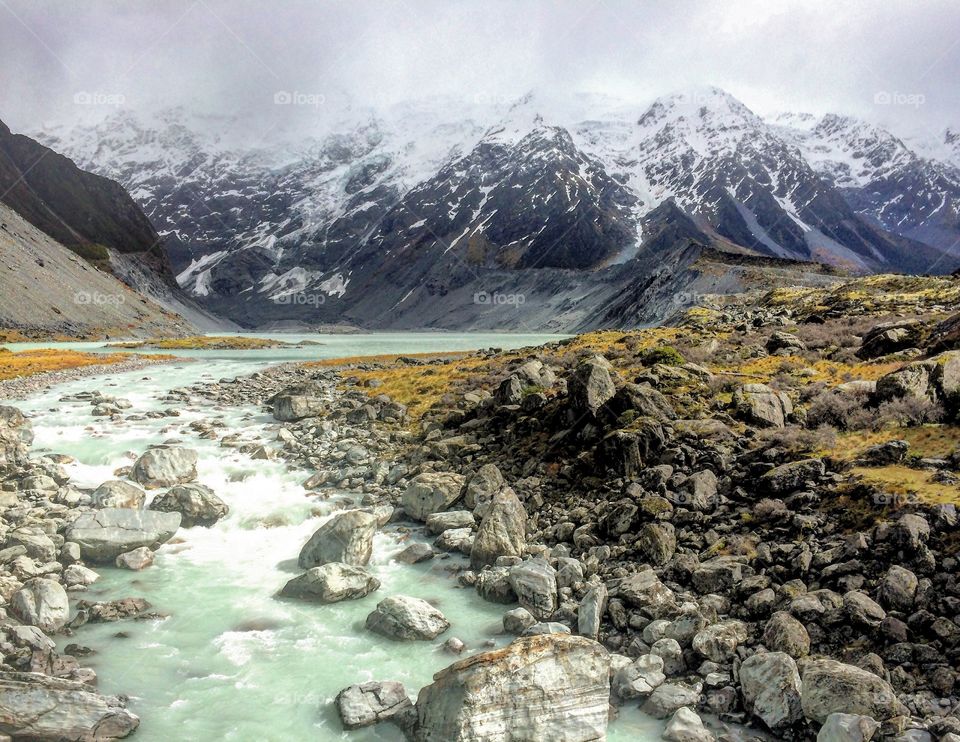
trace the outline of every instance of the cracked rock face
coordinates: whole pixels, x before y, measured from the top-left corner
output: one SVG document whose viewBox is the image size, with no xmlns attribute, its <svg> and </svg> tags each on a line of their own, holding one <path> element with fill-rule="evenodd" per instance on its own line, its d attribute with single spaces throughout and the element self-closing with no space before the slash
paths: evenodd
<svg viewBox="0 0 960 742">
<path fill-rule="evenodd" d="M 418 725 L 413 737 L 418 742 L 436 742 L 455 739 L 464 742 L 477 742 L 496 739 L 526 739 L 563 740 L 567 742 L 592 742 L 606 738 L 610 686 L 609 675 L 610 658 L 606 649 L 590 639 L 564 634 L 550 634 L 521 638 L 503 648 L 477 655 L 455 663 L 437 674 L 433 683 L 421 690 L 417 702 Z"/>
<path fill-rule="evenodd" d="M 414 707 L 402 683 L 391 681 L 384 682 L 369 682 L 350 686 L 341 691 L 335 700 L 344 728 L 348 730 L 358 729 L 391 719 Z"/>
<path fill-rule="evenodd" d="M 16 734 L 17 738 L 45 740 L 112 740 L 126 737 L 139 727 L 139 718 L 126 709 L 121 699 L 92 692 L 89 686 L 83 683 L 53 678 L 37 673 L 0 673 L 0 733 Z"/>
<path fill-rule="evenodd" d="M 63 628 L 69 615 L 69 603 L 67 593 L 59 583 L 50 579 L 37 578 L 27 583 L 12 596 L 11 605 L 14 614 L 27 624 L 34 626 L 47 633 L 53 633 Z"/>
<path fill-rule="evenodd" d="M 192 481 L 197 478 L 197 464 L 198 456 L 195 451 L 180 447 L 152 449 L 146 452 L 133 464 L 132 478 L 143 486 L 149 489 L 174 486 Z"/>
<path fill-rule="evenodd" d="M 98 511 L 84 513 L 69 526 L 66 533 L 67 540 L 79 544 L 83 559 L 98 563 L 111 563 L 121 554 L 143 546 L 155 549 L 170 539 L 180 527 L 181 513 L 165 513 L 146 510 L 116 509 L 106 508 Z"/>
</svg>

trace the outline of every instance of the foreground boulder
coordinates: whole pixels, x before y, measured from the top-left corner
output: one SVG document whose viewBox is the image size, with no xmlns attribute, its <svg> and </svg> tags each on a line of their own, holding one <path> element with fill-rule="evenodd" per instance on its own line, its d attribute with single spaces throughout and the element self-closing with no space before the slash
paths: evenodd
<svg viewBox="0 0 960 742">
<path fill-rule="evenodd" d="M 950 412 L 956 412 L 960 403 L 960 351 L 948 351 L 928 359 L 912 362 L 880 378 L 877 382 L 875 395 L 878 401 L 886 401 L 904 397 L 923 399 L 944 405 Z"/>
<path fill-rule="evenodd" d="M 801 682 L 796 663 L 790 655 L 782 652 L 756 653 L 743 662 L 740 669 L 740 678 L 745 708 L 764 723 L 768 728 L 775 731 L 789 727 L 802 718 L 801 701 Z"/>
<path fill-rule="evenodd" d="M 197 476 L 197 464 L 198 456 L 195 451 L 180 447 L 150 449 L 134 463 L 131 476 L 134 480 L 146 488 L 151 489 L 174 486 L 195 480 Z"/>
<path fill-rule="evenodd" d="M 525 508 L 513 490 L 507 488 L 495 496 L 473 542 L 471 553 L 471 568 L 476 569 L 492 564 L 501 556 L 522 556 L 526 545 L 526 530 L 527 516 Z"/>
<path fill-rule="evenodd" d="M 60 583 L 52 579 L 38 578 L 28 582 L 11 597 L 11 608 L 15 616 L 25 623 L 36 627 L 47 633 L 53 633 L 63 628 L 69 616 L 69 603 L 67 593 Z"/>
<path fill-rule="evenodd" d="M 602 406 L 616 395 L 616 387 L 610 362 L 598 355 L 585 360 L 578 365 L 566 380 L 570 403 L 575 410 L 592 415 L 596 415 Z"/>
<path fill-rule="evenodd" d="M 414 707 L 402 684 L 394 681 L 385 682 L 368 682 L 347 687 L 338 694 L 335 701 L 344 729 L 353 730 L 373 725 L 379 722 L 386 721 Z"/>
<path fill-rule="evenodd" d="M 501 740 L 562 740 L 566 742 L 590 742 L 606 739 L 609 697 L 609 654 L 599 643 L 585 638 L 562 633 L 521 638 L 503 648 L 480 654 L 457 662 L 436 674 L 433 683 L 422 689 L 417 700 L 417 725 L 411 737 L 418 742 Z"/>
<path fill-rule="evenodd" d="M 340 563 L 328 563 L 321 566 L 312 568 L 305 573 L 288 581 L 279 594 L 284 597 L 291 597 L 312 600 L 322 603 L 331 603 L 362 598 L 380 587 L 381 582 L 361 567 Z"/>
<path fill-rule="evenodd" d="M 0 733 L 19 739 L 46 740 L 109 740 L 127 737 L 139 726 L 139 718 L 126 709 L 121 699 L 92 692 L 90 686 L 83 683 L 55 678 L 37 673 L 0 673 Z"/>
<path fill-rule="evenodd" d="M 435 638 L 448 629 L 450 624 L 440 611 L 424 600 L 407 596 L 398 595 L 387 598 L 380 602 L 375 610 L 366 618 L 366 627 L 370 630 L 391 639 L 402 640 L 427 640 Z"/>
<path fill-rule="evenodd" d="M 822 723 L 833 713 L 864 715 L 882 722 L 894 716 L 906 714 L 907 710 L 898 699 L 891 686 L 885 681 L 872 673 L 857 667 L 828 659 L 821 659 L 805 663 L 802 676 L 802 707 L 804 715 L 809 719 Z"/>
<path fill-rule="evenodd" d="M 197 483 L 177 486 L 172 488 L 167 492 L 155 498 L 150 505 L 150 509 L 163 512 L 178 512 L 182 516 L 181 525 L 188 528 L 196 526 L 209 527 L 228 514 L 230 508 L 208 487 Z"/>
<path fill-rule="evenodd" d="M 137 509 L 142 508 L 145 500 L 145 494 L 143 490 L 128 482 L 120 480 L 111 480 L 103 483 L 91 494 L 91 501 L 94 506 L 100 508 L 124 508 Z"/>
<path fill-rule="evenodd" d="M 373 538 L 377 528 L 377 520 L 375 516 L 363 511 L 353 510 L 339 513 L 322 525 L 302 548 L 298 561 L 300 567 L 306 569 L 334 562 L 358 566 L 363 566 L 368 563 L 372 554 Z"/>
<path fill-rule="evenodd" d="M 459 498 L 464 486 L 464 476 L 451 472 L 430 472 L 417 475 L 411 480 L 402 497 L 402 505 L 406 513 L 415 520 L 424 521 L 431 514 L 445 510 Z"/>
<path fill-rule="evenodd" d="M 509 569 L 509 583 L 517 597 L 519 603 L 539 620 L 547 620 L 552 617 L 558 606 L 558 589 L 556 579 L 557 572 L 545 559 L 531 559 Z"/>
<path fill-rule="evenodd" d="M 66 540 L 79 545 L 83 559 L 96 563 L 112 563 L 120 554 L 145 546 L 154 550 L 170 539 L 179 528 L 181 517 L 179 513 L 169 513 L 140 510 L 106 508 L 102 510 L 84 513 L 67 528 Z"/>
</svg>

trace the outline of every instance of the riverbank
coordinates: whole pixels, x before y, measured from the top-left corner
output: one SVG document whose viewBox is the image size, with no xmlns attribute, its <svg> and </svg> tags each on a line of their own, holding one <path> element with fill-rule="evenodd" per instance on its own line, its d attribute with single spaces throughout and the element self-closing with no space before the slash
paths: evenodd
<svg viewBox="0 0 960 742">
<path fill-rule="evenodd" d="M 86 353 L 67 350 L 36 350 L 13 352 L 3 352 L 0 348 L 0 400 L 22 399 L 52 387 L 85 378 L 91 378 L 107 372 L 116 373 L 146 369 L 160 364 L 184 360 L 171 355 L 140 356 L 128 353 Z"/>
</svg>

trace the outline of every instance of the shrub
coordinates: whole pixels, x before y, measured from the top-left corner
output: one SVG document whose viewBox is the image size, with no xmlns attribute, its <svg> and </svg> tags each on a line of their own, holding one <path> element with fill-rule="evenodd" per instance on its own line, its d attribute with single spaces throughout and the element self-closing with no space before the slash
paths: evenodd
<svg viewBox="0 0 960 742">
<path fill-rule="evenodd" d="M 939 422 L 946 416 L 944 408 L 930 400 L 913 397 L 903 397 L 882 403 L 876 411 L 876 424 L 878 428 L 891 424 L 906 427 Z"/>
<path fill-rule="evenodd" d="M 825 390 L 815 394 L 809 401 L 806 412 L 806 426 L 812 429 L 828 426 L 844 431 L 857 430 L 873 426 L 876 416 L 874 412 L 867 408 L 867 398 L 865 394 L 845 393 Z"/>
<path fill-rule="evenodd" d="M 806 454 L 834 448 L 836 444 L 836 430 L 827 424 L 813 429 L 805 429 L 796 425 L 791 425 L 783 428 L 774 428 L 761 431 L 759 438 L 768 446 L 774 446 L 784 449 L 792 454 Z"/>
<path fill-rule="evenodd" d="M 660 346 L 662 347 L 652 348 L 642 353 L 640 360 L 646 366 L 651 366 L 656 364 L 660 364 L 672 366 L 678 366 L 682 365 L 686 362 L 684 358 L 677 349 L 671 346 Z"/>
</svg>

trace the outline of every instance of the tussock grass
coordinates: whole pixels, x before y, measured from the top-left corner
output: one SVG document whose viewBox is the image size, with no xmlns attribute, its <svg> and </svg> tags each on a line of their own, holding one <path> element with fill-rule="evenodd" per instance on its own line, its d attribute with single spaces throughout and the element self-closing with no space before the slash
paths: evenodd
<svg viewBox="0 0 960 742">
<path fill-rule="evenodd" d="M 29 350 L 28 351 L 0 353 L 0 381 L 30 376 L 41 373 L 91 366 L 116 364 L 130 359 L 131 355 L 126 353 L 100 354 L 54 349 Z"/>
</svg>

